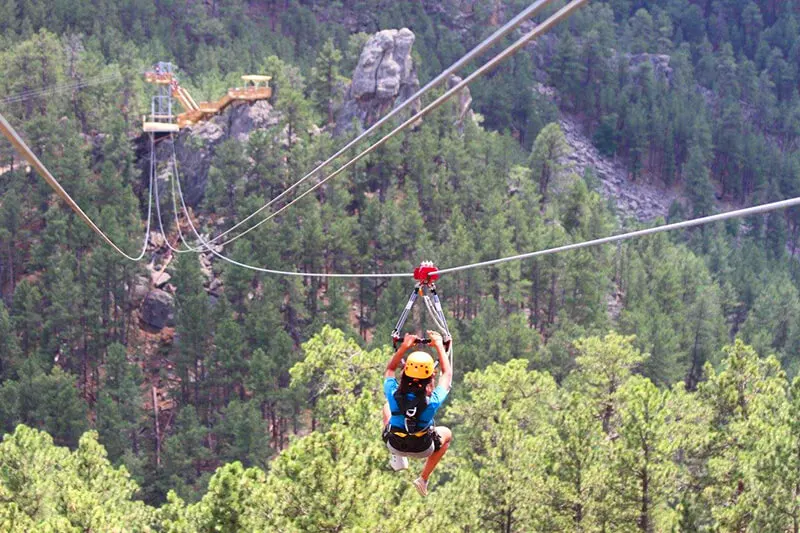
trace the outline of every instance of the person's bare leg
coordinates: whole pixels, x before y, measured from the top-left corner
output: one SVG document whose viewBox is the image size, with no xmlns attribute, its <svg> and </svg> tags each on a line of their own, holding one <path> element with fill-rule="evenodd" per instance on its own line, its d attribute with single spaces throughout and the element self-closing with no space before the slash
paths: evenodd
<svg viewBox="0 0 800 533">
<path fill-rule="evenodd" d="M 386 426 L 389 422 L 391 414 L 390 408 L 388 402 L 385 402 L 385 403 L 382 410 L 382 420 L 383 418 L 382 428 Z"/>
<path fill-rule="evenodd" d="M 422 479 L 427 482 L 432 472 L 447 450 L 452 438 L 452 434 L 448 427 L 437 426 L 436 429 L 440 436 L 441 442 L 441 448 L 428 457 L 421 474 Z"/>
</svg>

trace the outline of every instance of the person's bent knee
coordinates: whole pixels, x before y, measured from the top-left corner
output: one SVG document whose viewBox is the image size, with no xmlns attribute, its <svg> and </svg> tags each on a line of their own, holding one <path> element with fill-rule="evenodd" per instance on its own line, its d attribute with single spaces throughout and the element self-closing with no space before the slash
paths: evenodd
<svg viewBox="0 0 800 533">
<path fill-rule="evenodd" d="M 439 435 L 442 445 L 448 444 L 452 439 L 452 433 L 450 429 L 446 427 L 442 426 L 436 426 L 436 430 Z"/>
</svg>

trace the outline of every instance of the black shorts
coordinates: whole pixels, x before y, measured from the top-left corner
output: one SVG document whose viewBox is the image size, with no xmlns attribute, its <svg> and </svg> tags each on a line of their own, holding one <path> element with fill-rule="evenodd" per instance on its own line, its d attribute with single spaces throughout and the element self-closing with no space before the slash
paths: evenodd
<svg viewBox="0 0 800 533">
<path fill-rule="evenodd" d="M 391 431 L 391 427 L 388 425 L 384 427 L 383 436 L 383 440 L 393 449 L 401 453 L 422 454 L 428 453 L 432 446 L 434 452 L 440 450 L 442 445 L 440 436 L 434 426 L 430 426 L 425 434 L 421 436 L 416 436 L 410 435 L 403 437 L 396 435 Z"/>
</svg>

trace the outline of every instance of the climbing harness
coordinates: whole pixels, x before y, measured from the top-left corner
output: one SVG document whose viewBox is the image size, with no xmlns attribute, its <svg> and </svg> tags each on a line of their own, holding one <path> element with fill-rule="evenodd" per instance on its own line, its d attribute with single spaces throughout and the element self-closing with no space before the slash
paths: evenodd
<svg viewBox="0 0 800 533">
<path fill-rule="evenodd" d="M 394 450 L 405 455 L 419 454 L 421 458 L 441 448 L 441 442 L 435 428 L 435 420 L 421 420 L 420 416 L 426 411 L 429 404 L 427 395 L 419 379 L 414 379 L 419 389 L 411 394 L 398 388 L 393 395 L 397 408 L 392 410 L 392 416 L 403 416 L 403 427 L 394 426 L 390 423 L 385 426 L 382 439 Z M 413 272 L 415 285 L 391 335 L 395 350 L 401 339 L 401 332 L 416 301 L 421 297 L 427 312 L 442 335 L 447 357 L 452 368 L 453 360 L 452 339 L 436 288 L 435 282 L 439 277 L 437 268 L 431 261 L 423 261 Z M 403 364 L 418 364 L 414 371 L 424 370 L 425 361 L 415 361 L 413 352 Z M 417 337 L 414 344 L 430 344 L 433 339 Z M 433 377 L 431 372 L 422 372 L 419 377 L 429 380 Z"/>
</svg>

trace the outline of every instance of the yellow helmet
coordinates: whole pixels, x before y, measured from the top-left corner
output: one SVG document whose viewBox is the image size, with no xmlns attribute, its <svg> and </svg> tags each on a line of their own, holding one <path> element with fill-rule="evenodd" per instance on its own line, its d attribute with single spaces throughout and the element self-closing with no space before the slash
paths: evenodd
<svg viewBox="0 0 800 533">
<path fill-rule="evenodd" d="M 430 354 L 422 351 L 417 351 L 412 353 L 407 357 L 404 369 L 404 374 L 410 378 L 423 379 L 430 378 L 434 372 L 434 361 Z"/>
</svg>

